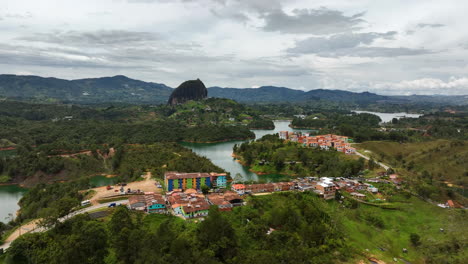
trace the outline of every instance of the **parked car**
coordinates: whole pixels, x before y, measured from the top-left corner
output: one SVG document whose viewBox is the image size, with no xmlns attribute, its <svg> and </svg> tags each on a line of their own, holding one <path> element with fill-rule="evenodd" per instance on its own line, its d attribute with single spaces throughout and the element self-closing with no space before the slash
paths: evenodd
<svg viewBox="0 0 468 264">
<path fill-rule="evenodd" d="M 108 207 L 110 207 L 108 208 L 115 207 L 118 205 L 116 203 L 112 203 L 111 204 L 110 203 Z"/>
<path fill-rule="evenodd" d="M 90 203 L 91 205 L 90 200 L 85 200 L 81 202 L 81 206 L 83 206 L 90 205 Z"/>
</svg>

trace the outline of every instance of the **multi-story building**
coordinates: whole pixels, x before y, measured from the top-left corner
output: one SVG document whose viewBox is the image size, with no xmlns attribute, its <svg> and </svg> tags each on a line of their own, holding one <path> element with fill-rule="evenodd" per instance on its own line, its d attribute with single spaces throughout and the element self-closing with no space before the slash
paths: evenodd
<svg viewBox="0 0 468 264">
<path fill-rule="evenodd" d="M 212 187 L 211 180 L 211 175 L 207 173 L 188 173 L 170 172 L 166 172 L 164 177 L 165 179 L 165 183 L 167 191 L 179 190 L 183 191 L 187 189 L 192 189 L 201 190 L 202 185 L 205 185 L 211 188 Z"/>
<path fill-rule="evenodd" d="M 170 172 L 166 172 L 164 177 L 167 191 L 171 191 L 178 190 L 183 191 L 187 189 L 192 189 L 201 190 L 202 185 L 205 185 L 211 188 L 226 188 L 227 184 L 227 174 L 223 173 L 188 173 Z"/>
<path fill-rule="evenodd" d="M 223 189 L 227 187 L 227 174 L 225 173 L 210 173 L 211 178 L 212 188 L 221 188 Z"/>
</svg>

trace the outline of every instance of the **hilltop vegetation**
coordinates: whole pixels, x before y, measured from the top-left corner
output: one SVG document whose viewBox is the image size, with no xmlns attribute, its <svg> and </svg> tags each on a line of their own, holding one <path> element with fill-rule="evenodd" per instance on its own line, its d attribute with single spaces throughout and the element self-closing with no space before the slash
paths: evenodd
<svg viewBox="0 0 468 264">
<path fill-rule="evenodd" d="M 165 158 L 173 157 L 167 151 L 181 153 L 184 158 L 172 163 L 172 167 L 185 166 L 185 161 L 192 161 L 191 165 L 199 164 L 201 170 L 205 161 L 195 159 L 194 153 L 182 153 L 185 148 L 172 144 L 161 144 L 161 142 L 177 142 L 181 141 L 204 142 L 235 140 L 253 138 L 254 134 L 241 122 L 223 123 L 232 115 L 237 118 L 249 112 L 234 101 L 211 99 L 205 103 L 193 102 L 173 108 L 168 106 L 152 107 L 141 107 L 129 106 L 93 108 L 68 105 L 36 104 L 8 101 L 0 101 L 0 140 L 2 148 L 13 147 L 15 150 L 2 151 L 0 157 L 0 173 L 2 181 L 19 182 L 31 185 L 41 182 L 76 179 L 82 176 L 106 173 L 116 173 L 126 180 L 134 179 L 135 175 L 149 167 L 131 168 L 124 162 L 123 168 L 116 167 L 112 160 L 114 153 L 110 150 L 116 150 L 117 155 L 130 144 L 161 146 L 157 152 L 169 154 Z M 150 156 L 141 155 L 138 151 L 148 154 L 146 150 L 151 147 L 143 147 L 133 150 L 133 155 L 142 158 L 142 163 Z M 224 116 L 220 113 L 226 109 L 226 104 L 230 105 L 231 110 Z M 207 105 L 211 105 L 214 110 L 204 112 Z M 185 109 L 192 109 L 199 106 L 200 111 L 187 110 L 185 115 Z M 211 122 L 211 117 L 218 118 L 219 122 Z M 198 170 L 192 166 L 185 169 Z"/>
<path fill-rule="evenodd" d="M 364 159 L 357 159 L 351 156 L 347 156 L 343 153 L 339 153 L 335 151 L 325 151 L 313 148 L 305 148 L 296 143 L 290 142 L 285 142 L 277 137 L 279 135 L 267 135 L 259 140 L 243 143 L 239 146 L 234 146 L 234 153 L 240 160 L 244 164 L 251 167 L 252 170 L 259 173 L 278 174 L 284 174 L 297 176 L 346 177 L 354 176 L 364 169 L 365 165 Z"/>
<path fill-rule="evenodd" d="M 388 164 L 394 168 L 399 174 L 403 175 L 415 192 L 422 196 L 436 200 L 441 200 L 454 199 L 466 204 L 468 200 L 460 194 L 467 192 L 463 192 L 463 188 L 468 185 L 468 141 L 461 141 L 438 140 L 413 143 L 381 142 L 366 142 L 358 145 L 356 147 L 371 151 L 370 155 L 375 159 Z M 454 189 L 446 184 L 453 185 Z"/>
<path fill-rule="evenodd" d="M 80 155 L 73 157 L 50 157 L 44 156 L 31 158 L 32 155 L 42 155 L 37 150 L 29 152 L 26 157 L 21 153 L 17 156 L 7 159 L 2 170 L 15 180 L 24 179 L 25 183 L 34 184 L 20 201 L 21 210 L 15 221 L 19 223 L 29 219 L 33 219 L 50 214 L 55 215 L 55 212 L 67 212 L 72 208 L 79 205 L 85 194 L 77 192 L 91 187 L 88 175 L 99 173 L 115 174 L 117 182 L 137 181 L 146 171 L 152 172 L 153 176 L 162 179 L 165 171 L 178 171 L 221 172 L 225 171 L 218 167 L 205 157 L 200 157 L 190 150 L 175 143 L 159 143 L 150 145 L 126 145 L 117 147 L 114 154 L 107 157 L 91 155 Z M 68 180 L 68 182 L 48 184 L 38 184 L 36 183 L 52 179 L 56 181 L 61 180 Z M 42 175 L 43 179 L 30 178 L 34 176 L 38 177 Z M 26 167 L 20 166 L 27 163 Z M 2 171 L 0 165 L 0 176 Z M 56 168 L 55 172 L 50 170 Z"/>
<path fill-rule="evenodd" d="M 132 79 L 120 75 L 112 77 L 94 78 L 74 80 L 67 80 L 55 78 L 45 78 L 37 76 L 0 75 L 0 96 L 16 99 L 31 100 L 35 100 L 41 102 L 63 102 L 86 103 L 106 103 L 110 102 L 133 103 L 161 103 L 166 102 L 173 89 L 163 84 L 145 82 Z"/>
</svg>

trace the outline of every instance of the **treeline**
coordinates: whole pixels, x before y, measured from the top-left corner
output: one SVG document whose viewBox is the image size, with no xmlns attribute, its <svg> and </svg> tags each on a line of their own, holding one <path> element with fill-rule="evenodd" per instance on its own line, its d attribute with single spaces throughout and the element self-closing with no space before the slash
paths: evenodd
<svg viewBox="0 0 468 264">
<path fill-rule="evenodd" d="M 52 156 L 38 148 L 34 148 L 27 145 L 25 146 L 21 145 L 17 147 L 16 155 L 0 157 L 0 175 L 5 175 L 17 182 L 32 176 L 37 175 L 39 178 L 44 176 L 57 174 L 62 172 L 65 177 L 60 180 L 78 178 L 84 175 L 88 175 L 105 172 L 104 160 L 103 157 L 98 155 L 95 149 L 90 155 L 86 154 L 78 155 L 69 158 L 58 156 Z"/>
<path fill-rule="evenodd" d="M 168 171 L 193 172 L 224 172 L 224 170 L 213 164 L 209 159 L 197 155 L 189 149 L 183 147 L 176 143 L 158 143 L 160 144 L 127 146 L 118 147 L 112 161 L 113 173 L 118 174 L 120 181 L 130 181 L 135 180 L 146 171 L 150 170 L 154 176 L 162 179 L 165 172 Z"/>
<path fill-rule="evenodd" d="M 248 126 L 249 129 L 267 129 L 271 130 L 275 128 L 275 126 L 272 120 L 266 119 L 256 119 L 249 123 Z"/>
<path fill-rule="evenodd" d="M 157 142 L 200 141 L 218 141 L 253 138 L 255 135 L 244 126 L 224 126 L 210 125 L 194 127 L 186 127 L 175 121 L 158 121 L 142 123 L 86 120 L 71 120 L 71 121 L 20 123 L 15 125 L 5 125 L 0 132 L 0 138 L 6 139 L 16 144 L 21 143 L 31 145 L 54 144 L 58 147 L 70 145 L 89 144 L 108 144 L 112 145 L 119 144 L 149 144 Z"/>
<path fill-rule="evenodd" d="M 76 179 L 85 176 L 102 173 L 117 174 L 120 181 L 131 181 L 135 180 L 147 170 L 151 170 L 155 176 L 162 176 L 164 172 L 168 170 L 192 172 L 192 171 L 211 172 L 222 172 L 223 170 L 212 163 L 207 158 L 198 156 L 189 149 L 183 147 L 176 143 L 156 143 L 149 145 L 118 145 L 112 148 L 105 146 L 106 150 L 94 149 L 69 156 L 49 156 L 40 148 L 36 148 L 19 146 L 16 155 L 8 157 L 0 158 L 0 175 L 7 175 L 15 182 L 23 181 L 32 176 L 44 177 L 44 181 L 57 180 L 69 180 Z M 80 147 L 86 147 L 81 144 Z M 54 149 L 52 152 L 58 151 Z"/>
<path fill-rule="evenodd" d="M 322 177 L 350 177 L 356 175 L 365 168 L 365 159 L 354 159 L 332 150 L 326 151 L 314 148 L 305 148 L 296 143 L 280 140 L 277 135 L 268 135 L 257 141 L 242 143 L 240 146 L 234 145 L 234 153 L 240 157 L 242 162 L 248 166 L 251 166 L 254 171 L 266 173 L 275 173 L 302 176 L 310 176 L 319 175 Z"/>
<path fill-rule="evenodd" d="M 176 217 L 155 215 L 145 216 L 130 211 L 124 207 L 118 207 L 107 222 L 93 220 L 84 215 L 75 217 L 45 233 L 27 234 L 14 241 L 6 254 L 5 262 L 18 264 L 27 263 L 141 263 L 270 263 L 334 263 L 347 260 L 353 254 L 346 245 L 342 231 L 336 223 L 338 215 L 327 208 L 323 201 L 308 193 L 287 193 L 263 197 L 253 197 L 247 206 L 238 207 L 230 214 L 221 214 L 215 206 L 211 208 L 208 217 L 197 224 L 182 221 Z"/>
</svg>

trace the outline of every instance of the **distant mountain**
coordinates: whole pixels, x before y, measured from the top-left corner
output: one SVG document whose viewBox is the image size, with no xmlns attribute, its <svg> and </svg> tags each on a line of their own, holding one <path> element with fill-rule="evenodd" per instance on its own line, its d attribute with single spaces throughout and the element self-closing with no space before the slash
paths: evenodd
<svg viewBox="0 0 468 264">
<path fill-rule="evenodd" d="M 347 91 L 337 90 L 331 90 L 319 89 L 306 92 L 283 87 L 267 86 L 263 86 L 258 88 L 246 88 L 242 89 L 236 88 L 226 88 L 214 87 L 208 88 L 210 98 L 213 97 L 227 98 L 242 102 L 295 102 L 316 100 L 320 100 L 344 102 L 375 102 L 381 100 L 388 100 L 388 96 L 383 96 L 367 92 L 361 93 L 355 93 Z"/>
<path fill-rule="evenodd" d="M 183 82 L 179 87 L 175 89 L 169 97 L 168 104 L 173 105 L 181 104 L 191 100 L 195 100 L 195 101 L 203 99 L 207 97 L 208 93 L 206 88 L 203 82 L 199 79 L 195 80 L 191 80 Z"/>
<path fill-rule="evenodd" d="M 34 100 L 42 102 L 57 101 L 89 104 L 96 103 L 113 103 L 118 102 L 140 104 L 158 104 L 167 102 L 174 89 L 163 84 L 135 80 L 121 75 L 109 77 L 69 80 L 54 78 L 47 78 L 36 76 L 0 75 L 0 98 L 4 97 L 22 100 Z M 211 87 L 207 89 L 209 97 L 215 97 L 232 99 L 241 102 L 251 103 L 256 102 L 285 102 L 326 101 L 345 102 L 363 104 L 369 104 L 379 102 L 404 103 L 427 103 L 461 105 L 468 105 L 468 96 L 450 96 L 440 95 L 424 96 L 420 95 L 404 96 L 383 96 L 368 92 L 356 93 L 347 91 L 319 89 L 307 91 L 296 90 L 284 87 L 264 86 L 258 88 L 231 88 Z"/>
<path fill-rule="evenodd" d="M 304 99 L 300 97 L 304 95 L 303 91 L 283 87 L 267 86 L 263 86 L 258 88 L 230 88 L 212 87 L 208 88 L 209 97 L 215 97 L 232 99 L 241 102 L 275 102 L 296 101 L 300 101 Z"/>
<path fill-rule="evenodd" d="M 112 77 L 95 78 L 72 80 L 66 80 L 54 78 L 45 78 L 37 76 L 0 75 L 0 96 L 19 99 L 35 99 L 43 101 L 48 101 L 53 100 L 83 103 L 117 102 L 132 103 L 161 103 L 167 100 L 173 89 L 163 84 L 139 81 L 120 75 Z"/>
</svg>

